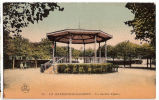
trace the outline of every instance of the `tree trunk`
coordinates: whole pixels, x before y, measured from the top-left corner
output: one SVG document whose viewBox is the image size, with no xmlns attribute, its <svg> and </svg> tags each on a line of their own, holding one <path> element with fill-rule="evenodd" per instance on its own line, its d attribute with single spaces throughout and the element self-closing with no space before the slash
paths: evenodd
<svg viewBox="0 0 159 100">
<path fill-rule="evenodd" d="M 130 62 L 129 60 L 130 64 L 130 68 L 131 66 L 131 55 L 130 58 Z"/>
<path fill-rule="evenodd" d="M 13 62 L 12 67 L 14 70 L 15 64 L 15 59 L 13 57 Z"/>
<path fill-rule="evenodd" d="M 148 61 L 148 57 L 147 59 L 147 67 L 148 69 L 149 62 Z"/>
<path fill-rule="evenodd" d="M 150 68 L 152 68 L 152 59 L 150 57 Z"/>
<path fill-rule="evenodd" d="M 37 68 L 37 60 L 35 60 L 35 68 Z"/>
<path fill-rule="evenodd" d="M 124 68 L 125 66 L 125 60 L 126 60 L 124 55 Z"/>
</svg>

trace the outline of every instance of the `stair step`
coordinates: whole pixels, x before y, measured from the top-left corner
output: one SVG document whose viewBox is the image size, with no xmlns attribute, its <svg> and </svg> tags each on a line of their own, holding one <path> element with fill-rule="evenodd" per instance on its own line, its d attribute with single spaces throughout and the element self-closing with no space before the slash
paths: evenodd
<svg viewBox="0 0 159 100">
<path fill-rule="evenodd" d="M 57 73 L 57 65 L 53 65 L 51 66 L 47 69 L 43 72 L 49 74 L 53 74 Z"/>
</svg>

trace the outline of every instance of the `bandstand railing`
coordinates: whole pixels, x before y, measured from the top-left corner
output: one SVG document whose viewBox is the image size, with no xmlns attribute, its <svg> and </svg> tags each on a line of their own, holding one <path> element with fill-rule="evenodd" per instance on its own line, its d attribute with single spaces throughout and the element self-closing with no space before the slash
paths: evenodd
<svg viewBox="0 0 159 100">
<path fill-rule="evenodd" d="M 95 57 L 97 58 L 93 57 L 80 57 L 76 58 L 72 58 L 72 63 L 105 63 L 106 62 L 106 58 L 104 57 Z M 69 63 L 69 58 L 67 57 L 55 57 L 55 62 L 58 63 Z M 62 59 L 61 60 L 61 58 L 62 58 Z"/>
</svg>

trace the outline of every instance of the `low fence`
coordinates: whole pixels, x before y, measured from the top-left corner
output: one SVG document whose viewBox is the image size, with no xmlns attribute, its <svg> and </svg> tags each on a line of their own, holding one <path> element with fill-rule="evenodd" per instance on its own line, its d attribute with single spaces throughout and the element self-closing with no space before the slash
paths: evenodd
<svg viewBox="0 0 159 100">
<path fill-rule="evenodd" d="M 20 64 L 22 63 L 22 64 L 27 66 L 27 68 L 32 68 L 36 66 L 36 64 L 35 60 L 15 60 L 14 64 L 14 68 L 20 68 Z M 80 57 L 78 58 L 74 58 L 72 59 L 72 63 L 94 63 L 95 59 L 94 57 Z M 134 64 L 142 64 L 142 60 L 133 60 L 130 62 L 131 61 L 127 61 L 126 60 L 125 65 Z M 113 61 L 111 60 L 107 60 L 108 63 L 112 63 L 118 65 L 124 65 L 124 61 L 122 60 L 117 60 Z M 101 58 L 99 57 L 96 58 L 96 63 L 104 63 L 106 62 L 106 58 L 102 57 Z M 42 66 L 40 65 L 43 64 L 49 61 L 50 60 L 44 60 L 40 59 L 42 60 L 37 60 L 37 67 L 38 67 Z M 13 64 L 13 61 L 11 60 L 10 59 L 7 63 L 8 66 L 3 67 L 6 69 L 7 68 L 12 68 Z M 69 63 L 69 59 L 66 57 L 62 57 L 64 58 L 57 63 Z M 55 60 L 57 61 L 62 58 L 60 57 L 55 57 Z"/>
<path fill-rule="evenodd" d="M 95 57 L 78 57 L 78 58 L 74 58 L 72 59 L 72 63 L 103 63 L 106 62 L 106 58 L 105 57 L 96 57 L 96 60 Z M 68 57 L 55 57 L 55 63 L 56 61 L 59 61 L 58 63 L 69 63 L 69 58 Z M 62 60 L 61 58 L 63 58 Z M 61 59 L 61 60 L 60 59 Z M 59 60 L 60 60 L 60 61 Z"/>
<path fill-rule="evenodd" d="M 15 60 L 14 62 L 14 68 L 20 68 L 20 64 L 24 64 L 22 65 L 27 67 L 25 68 L 32 68 L 36 67 L 36 63 L 35 60 Z M 40 65 L 43 64 L 49 61 L 50 60 L 37 60 L 37 67 L 38 67 L 42 66 Z M 6 69 L 11 68 L 13 67 L 13 61 L 11 60 L 9 60 L 7 66 L 3 67 Z"/>
</svg>

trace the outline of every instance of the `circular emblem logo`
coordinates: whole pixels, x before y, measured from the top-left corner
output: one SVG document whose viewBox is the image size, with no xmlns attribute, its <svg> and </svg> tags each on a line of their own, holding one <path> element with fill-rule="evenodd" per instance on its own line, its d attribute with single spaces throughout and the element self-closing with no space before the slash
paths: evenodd
<svg viewBox="0 0 159 100">
<path fill-rule="evenodd" d="M 21 91 L 25 92 L 23 93 L 28 93 L 30 89 L 30 88 L 27 84 L 23 84 L 22 88 L 21 86 Z"/>
</svg>

